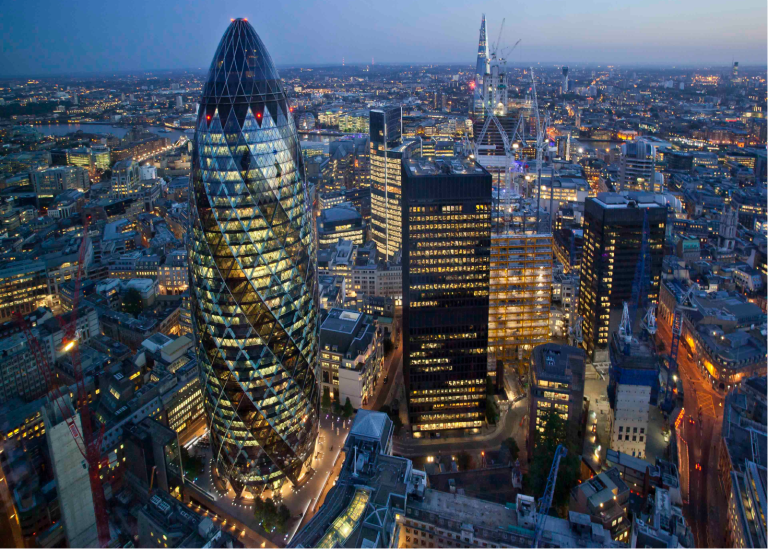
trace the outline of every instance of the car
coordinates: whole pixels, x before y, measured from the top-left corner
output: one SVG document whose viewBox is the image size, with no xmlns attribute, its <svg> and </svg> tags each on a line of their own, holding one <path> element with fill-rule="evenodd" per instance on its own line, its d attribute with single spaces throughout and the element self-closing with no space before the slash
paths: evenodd
<svg viewBox="0 0 768 549">
<path fill-rule="evenodd" d="M 700 463 L 696 463 L 695 465 L 695 469 L 701 471 L 702 469 L 701 465 Z"/>
</svg>

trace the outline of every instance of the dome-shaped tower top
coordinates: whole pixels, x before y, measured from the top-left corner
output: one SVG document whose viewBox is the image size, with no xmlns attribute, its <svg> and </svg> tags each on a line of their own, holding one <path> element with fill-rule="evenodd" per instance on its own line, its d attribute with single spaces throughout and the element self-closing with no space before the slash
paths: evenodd
<svg viewBox="0 0 768 549">
<path fill-rule="evenodd" d="M 275 120 L 278 108 L 287 116 L 286 96 L 278 73 L 266 48 L 254 29 L 246 19 L 234 19 L 224 34 L 219 44 L 210 67 L 207 81 L 203 90 L 200 114 L 211 118 L 218 107 L 220 119 L 226 120 L 229 109 L 234 107 L 238 121 L 241 125 L 249 105 L 254 113 L 261 113 L 267 107 Z"/>
</svg>

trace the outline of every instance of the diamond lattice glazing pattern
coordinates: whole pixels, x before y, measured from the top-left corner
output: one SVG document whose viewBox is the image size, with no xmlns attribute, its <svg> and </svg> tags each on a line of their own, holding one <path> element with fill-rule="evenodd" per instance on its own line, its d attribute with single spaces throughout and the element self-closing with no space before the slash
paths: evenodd
<svg viewBox="0 0 768 549">
<path fill-rule="evenodd" d="M 304 461 L 311 456 L 317 431 L 319 401 L 316 380 L 317 331 L 316 280 L 311 215 L 297 133 L 280 78 L 261 40 L 247 21 L 235 20 L 228 28 L 217 49 L 202 96 L 193 146 L 190 203 L 191 232 L 189 253 L 193 317 L 205 410 L 210 426 L 211 445 L 219 473 L 229 479 L 237 492 L 246 486 L 260 486 L 286 478 L 296 482 Z"/>
</svg>

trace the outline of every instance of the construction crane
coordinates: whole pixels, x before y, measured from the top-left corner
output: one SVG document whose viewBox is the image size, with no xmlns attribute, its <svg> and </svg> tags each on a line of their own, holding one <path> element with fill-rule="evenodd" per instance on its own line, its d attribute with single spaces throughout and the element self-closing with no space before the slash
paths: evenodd
<svg viewBox="0 0 768 549">
<path fill-rule="evenodd" d="M 85 259 L 88 247 L 88 218 L 83 218 L 83 237 L 79 250 L 71 319 L 68 324 L 59 318 L 64 330 L 63 348 L 69 351 L 76 385 L 75 410 L 80 410 L 81 428 L 77 428 L 76 417 L 67 407 L 61 391 L 47 357 L 22 314 L 17 311 L 14 316 L 25 335 L 29 346 L 33 353 L 38 371 L 44 379 L 49 392 L 59 409 L 80 452 L 87 463 L 100 547 L 106 547 L 110 540 L 109 523 L 106 508 L 106 502 L 100 476 L 101 448 L 104 432 L 104 425 L 96 433 L 88 406 L 89 397 L 85 385 L 80 355 L 80 336 L 77 326 L 78 313 Z"/>
<path fill-rule="evenodd" d="M 543 157 L 543 153 L 546 142 L 546 137 L 545 132 L 547 123 L 542 124 L 542 122 L 539 110 L 534 72 L 531 66 L 532 96 L 532 106 L 535 115 L 536 131 L 536 170 L 537 174 L 536 181 L 537 194 L 536 198 L 537 202 L 536 207 L 536 231 L 541 232 L 540 228 L 541 178 Z M 552 216 L 550 211 L 550 217 Z"/>
<path fill-rule="evenodd" d="M 619 327 L 619 337 L 624 346 L 623 352 L 628 356 L 630 353 L 630 346 L 632 339 L 632 333 L 631 320 L 629 310 L 629 306 L 627 302 L 623 302 L 623 309 L 622 316 Z"/>
<path fill-rule="evenodd" d="M 571 345 L 575 347 L 579 347 L 583 342 L 583 331 L 582 327 L 583 321 L 583 317 L 580 315 L 576 315 L 574 319 L 573 324 L 569 329 L 569 334 L 571 338 Z"/>
<path fill-rule="evenodd" d="M 693 295 L 699 288 L 698 284 L 693 283 L 681 300 L 675 307 L 671 330 L 672 334 L 669 357 L 669 366 L 667 374 L 667 385 L 664 406 L 665 411 L 670 411 L 674 408 L 672 399 L 674 384 L 675 386 L 674 377 L 678 369 L 677 358 L 680 340 L 682 332 L 684 312 L 695 309 L 695 305 L 692 300 Z"/>
<path fill-rule="evenodd" d="M 547 518 L 552 502 L 559 467 L 561 459 L 567 455 L 567 449 L 560 443 L 556 449 L 553 461 L 544 492 L 538 503 L 536 523 L 533 546 L 534 548 L 538 548 Z"/>
<path fill-rule="evenodd" d="M 508 56 L 513 52 L 520 43 L 522 39 L 518 39 L 518 40 L 513 46 L 505 48 L 501 51 L 499 57 L 500 61 L 505 61 Z"/>
<path fill-rule="evenodd" d="M 494 58 L 498 57 L 497 56 L 497 52 L 501 42 L 501 39 L 505 22 L 505 17 L 502 21 L 500 28 L 499 34 L 497 40 L 492 45 L 491 57 Z"/>
<path fill-rule="evenodd" d="M 650 304 L 648 308 L 646 313 L 642 320 L 641 325 L 648 334 L 652 336 L 657 332 L 657 325 L 655 313 L 656 308 L 656 304 Z"/>
</svg>

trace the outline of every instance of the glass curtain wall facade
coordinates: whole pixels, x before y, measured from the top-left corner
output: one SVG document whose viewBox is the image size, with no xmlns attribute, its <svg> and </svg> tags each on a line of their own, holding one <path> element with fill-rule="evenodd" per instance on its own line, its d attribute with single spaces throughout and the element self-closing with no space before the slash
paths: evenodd
<svg viewBox="0 0 768 549">
<path fill-rule="evenodd" d="M 190 201 L 191 234 L 189 250 L 192 316 L 205 410 L 219 479 L 228 480 L 238 495 L 245 488 L 257 493 L 266 486 L 277 487 L 286 479 L 296 484 L 317 438 L 319 403 L 315 371 L 318 340 L 315 246 L 310 207 L 298 137 L 282 83 L 264 45 L 248 22 L 238 18 L 229 26 L 216 51 L 203 92 L 194 139 Z"/>
<path fill-rule="evenodd" d="M 379 254 L 383 259 L 392 259 L 396 253 L 401 252 L 402 242 L 402 229 L 401 225 L 402 207 L 401 178 L 401 162 L 407 146 L 401 144 L 402 111 L 400 106 L 370 111 L 370 170 L 371 192 L 371 236 L 376 243 Z"/>
<path fill-rule="evenodd" d="M 600 193 L 594 198 L 589 198 L 585 201 L 584 230 L 584 247 L 580 273 L 579 306 L 578 310 L 583 319 L 583 345 L 590 358 L 595 360 L 595 351 L 607 351 L 612 312 L 616 311 L 614 328 L 618 326 L 623 302 L 630 301 L 642 242 L 644 216 L 647 210 L 649 225 L 649 246 L 651 259 L 648 303 L 658 303 L 667 213 L 666 208 L 654 202 L 654 194 L 630 192 L 626 193 Z"/>
<path fill-rule="evenodd" d="M 489 257 L 491 241 L 491 174 L 473 162 L 448 158 L 432 161 L 425 159 L 403 160 L 403 189 L 404 193 L 403 300 L 404 373 L 411 425 L 417 437 L 432 431 L 474 429 L 483 425 L 485 412 L 485 383 L 487 368 L 489 298 Z"/>
<path fill-rule="evenodd" d="M 496 374 L 496 360 L 502 360 L 505 370 L 513 370 L 523 375 L 527 372 L 532 350 L 538 345 L 545 343 L 549 340 L 549 324 L 551 300 L 552 268 L 552 237 L 548 234 L 507 234 L 492 236 L 490 276 L 489 353 L 490 357 L 488 374 L 494 378 Z"/>
</svg>

